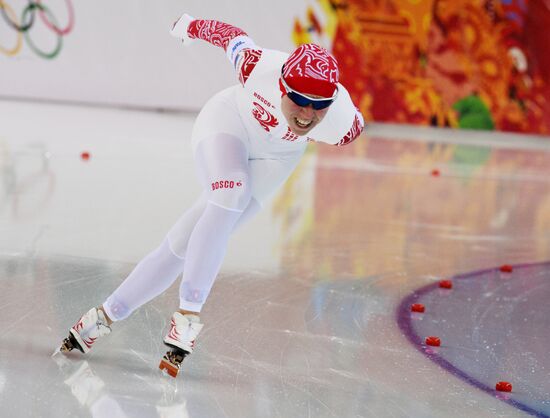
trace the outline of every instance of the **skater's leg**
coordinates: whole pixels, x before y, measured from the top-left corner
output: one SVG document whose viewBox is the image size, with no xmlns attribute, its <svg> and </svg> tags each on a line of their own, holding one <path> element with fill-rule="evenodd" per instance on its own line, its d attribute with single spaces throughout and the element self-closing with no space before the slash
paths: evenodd
<svg viewBox="0 0 550 418">
<path fill-rule="evenodd" d="M 113 320 L 120 320 L 125 318 L 137 308 L 165 291 L 176 279 L 183 269 L 185 255 L 189 238 L 194 227 L 206 207 L 206 199 L 203 195 L 190 209 L 186 211 L 171 229 L 167 236 L 168 248 L 166 242 L 142 260 L 127 278 L 99 309 L 104 310 L 109 326 Z M 247 220 L 251 219 L 260 209 L 258 202 L 252 199 L 235 226 L 237 228 Z"/>
<path fill-rule="evenodd" d="M 250 204 L 252 187 L 249 173 L 248 154 L 246 146 L 237 138 L 226 135 L 220 135 L 202 140 L 197 149 L 196 156 L 199 176 L 207 194 L 208 203 L 204 212 L 198 221 L 190 236 L 187 248 L 185 269 L 180 287 L 180 308 L 185 312 L 199 312 L 208 295 L 221 266 L 231 232 Z M 257 210 L 254 204 L 250 209 L 251 214 Z"/>
<path fill-rule="evenodd" d="M 255 198 L 251 198 L 249 203 L 247 207 L 238 220 L 234 228 L 233 232 L 238 229 L 249 221 L 261 210 L 261 206 Z"/>
<path fill-rule="evenodd" d="M 204 194 L 195 204 L 192 208 L 185 213 L 174 225 L 169 231 L 167 235 L 170 244 L 170 248 L 179 258 L 185 258 L 189 239 L 194 228 L 198 220 L 206 208 L 207 200 Z M 239 228 L 255 216 L 260 211 L 261 206 L 256 199 L 252 198 L 244 211 L 236 223 L 234 230 Z"/>
<path fill-rule="evenodd" d="M 184 264 L 184 252 L 176 253 L 171 238 L 173 229 L 179 230 L 182 235 L 189 234 L 204 210 L 206 203 L 206 198 L 202 196 L 178 220 L 162 244 L 143 259 L 138 264 L 125 280 L 109 297 L 100 309 L 104 311 L 109 322 L 123 319 L 129 316 L 134 310 L 163 292 L 172 284 L 183 270 Z M 176 241 L 176 245 L 182 245 Z"/>
<path fill-rule="evenodd" d="M 187 262 L 180 288 L 180 308 L 186 311 L 199 312 L 208 295 L 221 266 L 222 261 L 225 254 L 228 241 L 231 232 L 241 213 L 221 208 L 209 202 L 203 215 L 199 220 L 191 236 L 187 253 Z"/>
<path fill-rule="evenodd" d="M 227 135 L 219 135 L 205 139 L 199 144 L 196 155 L 199 174 L 207 195 L 208 204 L 191 233 L 185 251 L 186 264 L 180 289 L 180 308 L 183 312 L 175 312 L 172 317 L 170 329 L 163 341 L 171 348 L 162 359 L 159 368 L 168 372 L 171 376 L 175 377 L 185 356 L 193 351 L 194 342 L 203 325 L 199 321 L 198 315 L 220 268 L 226 249 L 229 237 L 247 208 L 251 207 L 248 214 L 252 215 L 257 211 L 255 203 L 250 207 L 251 196 L 251 189 L 248 161 L 248 152 L 245 144 L 235 137 Z"/>
<path fill-rule="evenodd" d="M 237 221 L 233 231 L 238 230 L 241 226 L 245 224 L 250 220 L 261 210 L 261 206 L 256 199 L 252 198 L 249 203 L 246 209 L 242 214 Z M 179 312 L 184 315 L 188 314 L 193 315 L 198 315 L 199 312 L 183 309 L 179 309 Z"/>
<path fill-rule="evenodd" d="M 205 193 L 203 193 L 193 206 L 184 213 L 169 230 L 167 234 L 167 238 L 170 244 L 170 248 L 174 254 L 181 258 L 185 258 L 185 255 L 190 235 L 198 220 L 206 208 L 207 199 Z"/>
<path fill-rule="evenodd" d="M 166 290 L 176 279 L 179 274 L 183 271 L 184 259 L 174 254 L 170 248 L 168 239 L 165 239 L 159 247 L 142 259 L 126 279 L 107 299 L 103 305 L 103 309 L 110 320 L 115 321 L 121 320 L 127 317 L 136 309 Z"/>
</svg>

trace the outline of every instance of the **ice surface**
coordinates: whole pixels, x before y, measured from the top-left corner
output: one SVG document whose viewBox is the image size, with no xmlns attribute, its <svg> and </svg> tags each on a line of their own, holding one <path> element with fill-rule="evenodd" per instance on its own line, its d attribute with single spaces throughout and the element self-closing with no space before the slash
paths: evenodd
<svg viewBox="0 0 550 418">
<path fill-rule="evenodd" d="M 416 140 L 399 128 L 373 126 L 374 135 L 342 149 L 312 145 L 293 177 L 261 214 L 234 236 L 224 266 L 202 315 L 205 328 L 177 381 L 163 376 L 156 370 L 164 349 L 162 338 L 172 311 L 177 307 L 177 285 L 121 323 L 86 356 L 74 353 L 49 357 L 81 314 L 104 300 L 143 255 L 156 246 L 171 225 L 198 194 L 189 147 L 192 116 L 0 102 L 0 416 L 13 417 L 502 417 L 528 416 L 528 412 L 477 387 L 428 357 L 398 324 L 400 304 L 420 289 L 454 275 L 509 264 L 550 261 L 550 139 L 533 137 L 525 141 L 505 135 L 477 141 L 476 133 L 449 134 L 435 129 Z M 444 341 L 437 354 L 471 377 L 491 387 L 496 378 L 514 383 L 512 397 L 542 416 L 549 416 L 549 367 L 548 264 L 515 270 L 507 280 L 493 273 L 458 281 L 450 296 L 436 290 L 420 295 L 428 310 L 422 320 L 412 321 L 416 335 L 439 333 Z M 81 151 L 90 151 L 90 161 L 80 160 Z M 429 175 L 434 167 L 441 171 L 439 178 Z"/>
</svg>

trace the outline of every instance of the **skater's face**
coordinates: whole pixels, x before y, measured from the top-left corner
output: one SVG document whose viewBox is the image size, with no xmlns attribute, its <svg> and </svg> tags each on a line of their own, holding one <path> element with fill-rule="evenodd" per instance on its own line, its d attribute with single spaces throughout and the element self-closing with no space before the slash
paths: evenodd
<svg viewBox="0 0 550 418">
<path fill-rule="evenodd" d="M 292 132 L 299 136 L 304 136 L 320 123 L 328 111 L 329 108 L 315 110 L 311 104 L 307 106 L 300 106 L 295 103 L 286 95 L 284 95 L 281 100 L 281 110 Z M 319 98 L 316 96 L 310 96 L 313 98 Z"/>
</svg>

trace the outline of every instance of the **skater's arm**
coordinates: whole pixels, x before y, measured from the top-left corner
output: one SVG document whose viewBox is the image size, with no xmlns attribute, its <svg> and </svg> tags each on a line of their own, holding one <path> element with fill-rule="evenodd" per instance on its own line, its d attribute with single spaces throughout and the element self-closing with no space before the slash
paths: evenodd
<svg viewBox="0 0 550 418">
<path fill-rule="evenodd" d="M 364 127 L 364 120 L 362 115 L 358 109 L 356 109 L 355 117 L 352 125 L 350 129 L 346 135 L 335 145 L 338 146 L 343 146 L 348 144 L 352 142 L 359 137 Z"/>
<path fill-rule="evenodd" d="M 312 130 L 310 139 L 317 142 L 322 142 L 337 146 L 341 146 L 349 144 L 358 138 L 364 128 L 364 119 L 360 111 L 354 103 L 347 89 L 343 86 L 339 84 L 338 91 L 338 96 L 334 103 L 332 104 L 320 125 Z"/>
<path fill-rule="evenodd" d="M 242 29 L 226 23 L 214 20 L 210 20 L 196 19 L 191 22 L 187 32 L 190 38 L 204 40 L 216 46 L 222 47 L 226 53 L 227 57 L 233 66 L 237 74 L 240 83 L 244 85 L 259 59 L 261 55 L 261 50 L 256 46 L 251 38 Z"/>
<path fill-rule="evenodd" d="M 240 82 L 244 85 L 248 77 L 258 61 L 261 55 L 261 49 L 257 47 L 251 38 L 241 29 L 232 25 L 220 21 L 201 19 L 195 19 L 188 15 L 183 15 L 173 26 L 171 33 L 182 40 L 186 45 L 196 39 L 201 39 L 215 46 L 223 48 L 227 57 L 235 69 Z"/>
<path fill-rule="evenodd" d="M 194 39 L 200 39 L 208 42 L 215 46 L 222 47 L 226 52 L 228 46 L 231 41 L 238 37 L 248 38 L 248 34 L 241 29 L 232 25 L 222 22 L 214 20 L 198 19 L 194 19 L 189 24 L 187 31 L 189 38 Z"/>
</svg>

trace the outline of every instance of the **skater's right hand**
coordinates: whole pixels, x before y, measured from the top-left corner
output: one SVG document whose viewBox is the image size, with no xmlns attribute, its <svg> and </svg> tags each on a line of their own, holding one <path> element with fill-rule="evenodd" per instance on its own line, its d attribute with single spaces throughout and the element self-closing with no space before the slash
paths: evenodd
<svg viewBox="0 0 550 418">
<path fill-rule="evenodd" d="M 173 25 L 170 31 L 171 35 L 179 39 L 183 42 L 185 46 L 187 46 L 196 40 L 191 38 L 188 35 L 188 28 L 190 23 L 195 19 L 191 16 L 187 14 L 183 14 Z"/>
</svg>

